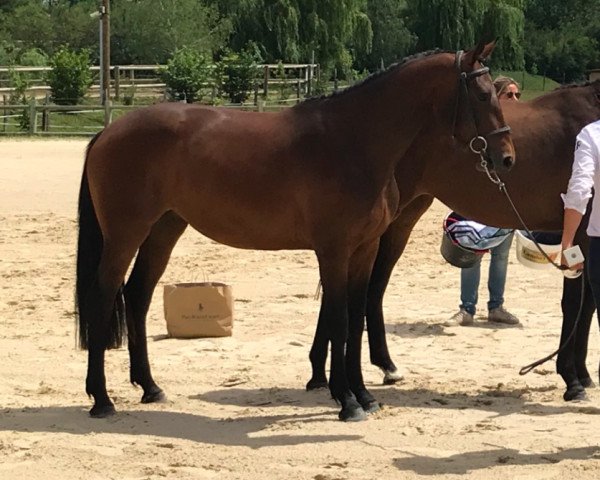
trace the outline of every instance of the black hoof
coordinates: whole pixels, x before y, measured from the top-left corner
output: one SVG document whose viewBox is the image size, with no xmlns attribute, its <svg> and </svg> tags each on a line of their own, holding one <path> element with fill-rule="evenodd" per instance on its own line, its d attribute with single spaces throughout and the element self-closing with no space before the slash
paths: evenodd
<svg viewBox="0 0 600 480">
<path fill-rule="evenodd" d="M 596 385 L 590 377 L 585 377 L 587 378 L 583 378 L 579 379 L 579 381 L 584 388 L 595 388 Z"/>
<path fill-rule="evenodd" d="M 111 416 L 115 414 L 116 412 L 114 405 L 110 404 L 108 405 L 99 406 L 95 405 L 89 412 L 89 415 L 93 418 L 106 418 Z"/>
<path fill-rule="evenodd" d="M 566 401 L 579 401 L 586 400 L 587 396 L 584 387 L 575 387 L 570 389 L 569 389 L 564 393 L 563 398 Z"/>
<path fill-rule="evenodd" d="M 150 403 L 162 403 L 166 402 L 167 398 L 165 394 L 161 389 L 157 387 L 157 389 L 144 394 L 140 402 L 145 404 Z"/>
<path fill-rule="evenodd" d="M 309 391 L 328 388 L 328 383 L 326 379 L 324 380 L 315 379 L 313 378 L 308 382 L 306 386 L 306 390 Z"/>
<path fill-rule="evenodd" d="M 364 411 L 368 414 L 374 413 L 380 410 L 382 405 L 382 404 L 378 402 L 375 400 L 372 401 L 367 403 L 362 403 L 361 401 L 361 405 Z"/>
<path fill-rule="evenodd" d="M 357 400 L 361 406 L 365 413 L 373 413 L 381 409 L 381 405 L 369 392 L 365 390 L 357 395 Z"/>
<path fill-rule="evenodd" d="M 386 385 L 392 385 L 404 379 L 404 377 L 397 369 L 392 371 L 393 370 L 389 370 L 381 369 L 384 373 L 383 384 Z"/>
<path fill-rule="evenodd" d="M 362 421 L 367 419 L 367 415 L 361 406 L 357 405 L 348 405 L 340 411 L 339 415 L 339 419 L 346 422 L 353 422 Z"/>
</svg>

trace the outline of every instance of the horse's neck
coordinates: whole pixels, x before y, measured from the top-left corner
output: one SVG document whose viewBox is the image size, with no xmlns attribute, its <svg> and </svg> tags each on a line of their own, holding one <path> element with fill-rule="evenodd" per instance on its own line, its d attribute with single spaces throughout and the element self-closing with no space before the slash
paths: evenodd
<svg viewBox="0 0 600 480">
<path fill-rule="evenodd" d="M 413 143 L 421 131 L 433 123 L 433 110 L 431 98 L 427 91 L 426 83 L 402 72 L 390 72 L 386 76 L 379 78 L 330 100 L 324 112 L 329 132 L 333 138 L 340 138 L 354 153 L 363 155 L 363 160 L 373 168 L 380 168 L 389 174 Z M 423 81 L 427 75 L 423 73 Z M 415 91 L 418 84 L 419 92 Z"/>
</svg>

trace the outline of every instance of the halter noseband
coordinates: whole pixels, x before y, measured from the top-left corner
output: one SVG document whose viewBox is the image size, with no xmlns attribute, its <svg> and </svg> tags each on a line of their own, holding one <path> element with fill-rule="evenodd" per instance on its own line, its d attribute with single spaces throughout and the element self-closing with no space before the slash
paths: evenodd
<svg viewBox="0 0 600 480">
<path fill-rule="evenodd" d="M 483 135 L 479 131 L 479 123 L 469 97 L 468 92 L 468 87 L 467 82 L 472 79 L 488 73 L 490 68 L 485 66 L 469 72 L 462 72 L 460 69 L 461 60 L 463 55 L 463 51 L 457 51 L 455 58 L 455 67 L 459 73 L 459 87 L 456 100 L 453 124 L 453 137 L 455 137 L 456 124 L 458 115 L 458 110 L 461 93 L 464 92 L 468 101 L 467 105 L 470 118 L 475 127 L 476 135 L 469 141 L 469 147 L 472 152 L 481 156 L 483 161 L 483 155 L 486 154 L 488 143 L 487 138 L 499 134 L 510 132 L 511 128 L 507 125 L 496 129 Z"/>
</svg>

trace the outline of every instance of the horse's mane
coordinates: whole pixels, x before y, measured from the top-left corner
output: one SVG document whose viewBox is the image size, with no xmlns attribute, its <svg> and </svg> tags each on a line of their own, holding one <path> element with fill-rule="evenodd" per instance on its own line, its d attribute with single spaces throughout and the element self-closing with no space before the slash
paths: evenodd
<svg viewBox="0 0 600 480">
<path fill-rule="evenodd" d="M 411 63 L 417 60 L 437 54 L 450 53 L 455 53 L 455 51 L 451 51 L 439 49 L 435 49 L 423 52 L 407 56 L 398 62 L 392 64 L 385 69 L 374 73 L 349 87 L 332 93 L 309 98 L 305 100 L 293 108 L 301 108 L 308 105 L 312 106 L 316 104 L 335 99 L 348 95 L 382 77 L 386 76 L 392 72 L 402 68 Z"/>
<path fill-rule="evenodd" d="M 600 87 L 600 78 L 592 81 L 588 81 L 572 83 L 563 85 L 561 85 L 554 90 L 560 90 L 574 88 L 592 86 L 596 86 Z"/>
<path fill-rule="evenodd" d="M 562 93 L 568 93 L 576 89 L 588 87 L 593 87 L 600 90 L 600 79 L 597 79 L 593 81 L 586 81 L 560 85 L 554 89 L 547 92 L 537 97 L 526 103 L 534 105 L 544 106 L 547 102 L 551 102 L 560 97 Z"/>
</svg>

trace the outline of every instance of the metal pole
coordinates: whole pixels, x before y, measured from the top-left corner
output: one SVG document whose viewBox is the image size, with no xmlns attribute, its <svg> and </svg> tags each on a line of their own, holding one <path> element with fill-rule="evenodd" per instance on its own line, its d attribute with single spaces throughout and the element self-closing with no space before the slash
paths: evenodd
<svg viewBox="0 0 600 480">
<path fill-rule="evenodd" d="M 99 86 L 100 102 L 103 106 L 104 102 L 104 92 L 103 88 L 104 84 L 103 79 L 103 70 L 104 66 L 103 49 L 102 44 L 103 46 L 103 26 L 102 13 L 100 13 L 99 20 Z"/>
<path fill-rule="evenodd" d="M 102 71 L 103 71 L 102 80 L 103 103 L 105 107 L 104 124 L 105 128 L 110 122 L 110 0 L 102 0 L 102 34 L 102 53 L 103 60 Z"/>
</svg>

